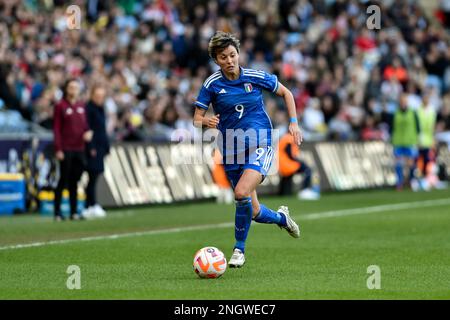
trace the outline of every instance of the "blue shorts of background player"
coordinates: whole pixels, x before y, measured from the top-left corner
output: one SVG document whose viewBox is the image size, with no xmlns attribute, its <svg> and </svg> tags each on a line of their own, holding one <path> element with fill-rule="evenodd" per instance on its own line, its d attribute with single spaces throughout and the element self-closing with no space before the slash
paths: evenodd
<svg viewBox="0 0 450 320">
<path fill-rule="evenodd" d="M 414 159 L 418 157 L 418 150 L 417 148 L 413 146 L 409 147 L 399 146 L 394 146 L 394 155 L 396 158 L 399 157 L 414 158 Z"/>
<path fill-rule="evenodd" d="M 402 190 L 404 183 L 404 168 L 406 165 L 409 169 L 409 182 L 412 184 L 415 178 L 416 164 L 416 160 L 418 156 L 418 151 L 417 147 L 413 146 L 394 146 L 394 155 L 396 160 L 395 167 L 396 174 L 397 180 L 396 186 L 397 190 Z"/>
</svg>

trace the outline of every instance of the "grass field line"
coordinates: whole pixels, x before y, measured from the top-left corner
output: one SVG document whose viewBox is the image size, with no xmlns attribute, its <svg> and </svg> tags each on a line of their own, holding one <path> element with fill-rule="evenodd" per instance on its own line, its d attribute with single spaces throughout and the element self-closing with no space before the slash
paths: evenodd
<svg viewBox="0 0 450 320">
<path fill-rule="evenodd" d="M 99 240 L 106 240 L 151 235 L 176 233 L 200 230 L 205 230 L 223 228 L 228 228 L 234 226 L 234 222 L 228 222 L 224 223 L 210 224 L 171 228 L 134 232 L 95 236 L 87 237 L 56 240 L 11 245 L 0 247 L 0 250 L 9 250 L 36 247 L 59 244 L 65 244 L 77 242 L 83 242 Z M 409 209 L 420 208 L 433 207 L 437 206 L 450 205 L 450 198 L 442 198 L 444 199 L 439 199 L 392 204 L 388 204 L 376 206 L 337 210 L 297 215 L 293 215 L 293 218 L 303 220 L 312 220 L 353 215 L 359 215 L 379 212 L 394 211 Z"/>
<path fill-rule="evenodd" d="M 352 215 L 358 215 L 365 214 L 388 211 L 395 211 L 399 210 L 421 208 L 432 207 L 437 206 L 450 205 L 450 198 L 444 198 L 442 199 L 427 200 L 421 201 L 411 202 L 407 202 L 395 204 L 388 204 L 368 207 L 338 210 L 323 212 L 307 214 L 302 216 L 295 216 L 306 220 L 312 220 L 319 219 Z"/>
</svg>

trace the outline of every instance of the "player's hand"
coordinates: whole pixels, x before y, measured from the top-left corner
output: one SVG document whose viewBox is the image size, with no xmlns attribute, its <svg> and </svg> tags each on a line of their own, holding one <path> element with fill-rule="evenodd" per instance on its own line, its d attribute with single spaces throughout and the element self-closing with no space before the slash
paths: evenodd
<svg viewBox="0 0 450 320">
<path fill-rule="evenodd" d="M 62 151 L 57 151 L 56 153 L 56 157 L 59 161 L 63 161 L 64 159 L 64 152 Z"/>
<path fill-rule="evenodd" d="M 93 136 L 93 131 L 91 130 L 86 131 L 83 135 L 83 138 L 85 142 L 89 142 L 91 141 Z"/>
<path fill-rule="evenodd" d="M 294 141 L 297 145 L 301 145 L 301 144 L 303 140 L 303 136 L 301 131 L 298 125 L 298 123 L 290 123 L 289 127 L 289 131 L 292 136 L 293 136 L 294 140 Z"/>
<path fill-rule="evenodd" d="M 207 127 L 210 128 L 217 128 L 218 123 L 219 125 L 219 120 L 220 114 L 218 114 L 208 119 Z"/>
<path fill-rule="evenodd" d="M 95 158 L 97 154 L 97 153 L 96 149 L 91 149 L 90 152 L 91 157 Z"/>
</svg>

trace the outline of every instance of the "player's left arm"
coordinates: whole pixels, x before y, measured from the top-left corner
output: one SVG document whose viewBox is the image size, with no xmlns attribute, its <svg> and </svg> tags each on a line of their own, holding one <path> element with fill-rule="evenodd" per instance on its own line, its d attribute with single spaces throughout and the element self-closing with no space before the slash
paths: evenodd
<svg viewBox="0 0 450 320">
<path fill-rule="evenodd" d="M 299 145 L 303 142 L 303 137 L 300 129 L 298 125 L 297 115 L 296 110 L 295 103 L 292 92 L 282 84 L 278 81 L 278 88 L 276 94 L 284 99 L 287 109 L 290 120 L 289 129 L 290 134 L 294 137 L 294 141 Z"/>
</svg>

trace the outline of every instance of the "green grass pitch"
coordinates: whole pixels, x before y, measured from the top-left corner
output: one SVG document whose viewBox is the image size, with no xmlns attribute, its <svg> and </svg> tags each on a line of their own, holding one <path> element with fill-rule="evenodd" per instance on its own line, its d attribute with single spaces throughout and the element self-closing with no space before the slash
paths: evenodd
<svg viewBox="0 0 450 320">
<path fill-rule="evenodd" d="M 324 194 L 319 202 L 298 201 L 295 197 L 261 197 L 261 202 L 275 209 L 280 205 L 288 205 L 301 230 L 301 239 L 294 239 L 274 225 L 251 224 L 246 251 L 247 264 L 241 269 L 228 269 L 220 279 L 199 279 L 192 269 L 193 254 L 203 246 L 215 246 L 222 250 L 229 260 L 234 242 L 234 205 L 217 205 L 213 202 L 115 210 L 109 212 L 108 218 L 101 220 L 56 223 L 49 217 L 43 217 L 36 214 L 0 218 L 0 299 L 235 299 L 450 299 L 450 190 L 421 193 L 378 190 L 372 191 Z M 69 276 L 66 272 L 69 265 L 80 266 L 81 290 L 68 290 L 65 284 Z M 380 267 L 381 289 L 368 290 L 368 268 L 372 264 Z M 20 244 L 36 244 L 19 248 Z"/>
</svg>

